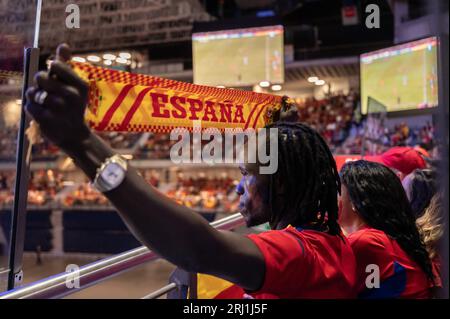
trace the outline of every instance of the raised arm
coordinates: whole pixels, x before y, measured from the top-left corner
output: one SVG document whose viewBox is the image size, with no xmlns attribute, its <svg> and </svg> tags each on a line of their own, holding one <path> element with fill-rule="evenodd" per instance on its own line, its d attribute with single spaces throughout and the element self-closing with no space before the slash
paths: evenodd
<svg viewBox="0 0 450 319">
<path fill-rule="evenodd" d="M 118 187 L 104 194 L 116 208 L 120 215 L 134 235 L 144 244 L 171 262 L 189 271 L 211 274 L 231 281 L 246 289 L 253 290 L 260 288 L 263 282 L 265 270 L 263 256 L 254 243 L 248 238 L 229 232 L 216 231 L 201 216 L 169 199 L 148 184 L 132 167 L 128 166 L 125 178 Z M 28 89 L 26 108 L 29 113 L 39 125 L 43 134 L 67 153 L 92 181 L 96 175 L 97 170 L 106 159 L 114 155 L 114 151 L 89 129 L 83 120 L 88 97 L 88 85 L 72 71 L 68 65 L 60 61 L 52 63 L 50 72 L 41 72 L 36 75 L 36 86 Z M 42 98 L 42 91 L 46 92 Z"/>
</svg>

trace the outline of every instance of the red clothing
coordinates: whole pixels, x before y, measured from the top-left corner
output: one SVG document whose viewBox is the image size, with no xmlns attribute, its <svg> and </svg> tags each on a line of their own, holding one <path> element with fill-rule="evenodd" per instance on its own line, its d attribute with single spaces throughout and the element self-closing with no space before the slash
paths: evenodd
<svg viewBox="0 0 450 319">
<path fill-rule="evenodd" d="M 249 293 L 250 296 L 259 299 L 276 298 L 289 299 L 300 298 L 323 299 L 350 298 L 356 297 L 355 289 L 356 279 L 355 275 L 356 263 L 350 246 L 344 237 L 335 236 L 322 232 L 290 227 L 283 230 L 274 230 L 255 235 L 248 236 L 258 247 L 264 255 L 266 271 L 263 286 L 256 292 Z"/>
<path fill-rule="evenodd" d="M 441 260 L 439 256 L 437 254 L 432 260 L 432 269 L 434 278 L 434 282 L 431 283 L 431 288 L 443 288 L 442 280 L 441 275 Z"/>
<path fill-rule="evenodd" d="M 411 259 L 398 244 L 395 240 L 391 239 L 382 231 L 366 227 L 348 236 L 348 240 L 352 248 L 357 261 L 357 289 L 360 298 L 430 298 L 429 281 L 426 275 L 415 261 Z M 379 267 L 380 281 L 380 288 L 367 288 L 366 284 L 366 280 L 372 271 L 366 272 L 367 265 L 376 265 Z"/>
</svg>

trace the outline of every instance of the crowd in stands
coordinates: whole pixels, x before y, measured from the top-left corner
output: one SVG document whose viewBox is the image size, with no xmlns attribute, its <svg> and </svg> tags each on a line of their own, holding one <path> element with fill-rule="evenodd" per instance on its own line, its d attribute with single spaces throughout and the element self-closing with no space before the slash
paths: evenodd
<svg viewBox="0 0 450 319">
<path fill-rule="evenodd" d="M 41 205 L 46 204 L 53 200 L 55 196 L 58 192 L 62 190 L 63 186 L 63 174 L 60 172 L 56 172 L 52 170 L 40 170 L 38 171 L 31 171 L 30 176 L 28 192 L 28 203 L 36 205 Z"/>
<path fill-rule="evenodd" d="M 79 206 L 109 206 L 109 203 L 105 196 L 104 196 L 96 190 L 91 187 L 89 183 L 82 183 L 84 184 L 77 185 L 70 193 L 65 196 L 62 200 L 63 205 L 68 207 Z"/>
<path fill-rule="evenodd" d="M 109 145 L 113 148 L 116 149 L 129 149 L 133 147 L 137 142 L 141 136 L 141 134 L 139 133 L 129 133 L 109 132 L 97 132 L 98 135 Z"/>
<path fill-rule="evenodd" d="M 18 125 L 12 125 L 14 126 L 0 127 L 0 162 L 7 162 L 14 161 L 16 157 L 17 147 Z M 127 133 L 105 132 L 98 133 L 105 142 L 112 146 L 115 149 L 129 149 L 133 147 L 141 136 L 139 133 Z M 53 161 L 61 154 L 59 150 L 56 146 L 44 139 L 39 139 L 39 142 L 33 145 L 32 152 L 32 160 L 37 161 Z"/>
<path fill-rule="evenodd" d="M 226 177 L 209 178 L 202 174 L 197 177 L 184 178 L 182 173 L 179 174 L 175 183 L 167 184 L 161 183 L 161 179 L 158 172 L 154 170 L 144 170 L 139 173 L 145 178 L 148 183 L 157 188 L 164 194 L 178 203 L 199 211 L 218 211 L 230 213 L 237 212 L 238 201 L 238 197 L 235 191 L 237 181 L 225 176 Z M 105 197 L 94 189 L 87 183 L 83 183 L 74 187 L 62 200 L 62 204 L 67 207 L 80 206 L 109 206 L 109 203 Z"/>
<path fill-rule="evenodd" d="M 12 198 L 11 191 L 14 179 L 14 175 L 13 172 L 0 172 L 0 206 L 9 203 L 7 202 L 12 202 Z"/>
<path fill-rule="evenodd" d="M 309 125 L 322 135 L 332 150 L 342 143 L 346 139 L 348 132 L 359 98 L 357 94 L 351 91 L 348 95 L 339 94 L 337 95 L 332 95 L 326 98 L 319 100 L 313 98 L 307 99 L 305 101 L 298 103 L 300 121 Z"/>
<path fill-rule="evenodd" d="M 238 202 L 238 197 L 235 191 L 236 186 L 238 182 L 226 176 L 218 178 L 209 178 L 203 175 L 196 177 L 185 178 L 182 174 L 180 174 L 176 183 L 173 187 L 166 192 L 166 195 L 182 205 L 195 209 L 206 211 L 210 211 L 219 210 L 225 212 L 237 212 Z"/>
<path fill-rule="evenodd" d="M 307 124 L 319 132 L 325 140 L 334 154 L 361 154 L 365 131 L 365 126 L 366 120 L 356 124 L 355 117 L 355 112 L 359 98 L 356 93 L 351 93 L 347 95 L 335 95 L 319 100 L 312 98 L 298 102 L 298 111 L 301 121 Z M 410 127 L 405 123 L 401 123 L 391 129 L 385 128 L 375 146 L 370 144 L 371 154 L 380 154 L 391 147 L 398 146 L 415 146 L 419 145 L 428 151 L 434 147 L 434 127 L 430 122 L 421 127 Z M 151 134 L 146 143 L 140 147 L 135 158 L 160 159 L 170 159 L 170 148 L 177 141 L 170 141 L 169 134 Z"/>
<path fill-rule="evenodd" d="M 353 91 L 346 95 L 341 94 L 333 95 L 320 99 L 310 98 L 297 102 L 300 120 L 317 130 L 324 138 L 334 154 L 360 154 L 362 150 L 362 144 L 365 140 L 365 154 L 379 154 L 394 146 L 420 146 L 427 150 L 433 149 L 435 142 L 435 131 L 432 123 L 426 123 L 421 127 L 409 127 L 407 123 L 401 123 L 390 129 L 386 127 L 380 133 L 376 142 L 365 138 L 366 121 L 359 122 L 355 121 L 355 112 L 359 98 L 358 94 Z M 158 160 L 170 158 L 170 148 L 178 141 L 170 141 L 170 135 L 161 133 L 149 133 L 147 138 L 142 144 L 136 145 L 143 134 L 140 133 L 99 132 L 99 135 L 110 145 L 115 149 L 133 149 L 133 159 L 154 159 Z M 0 128 L 0 161 L 14 161 L 16 154 L 18 126 Z M 40 161 L 53 160 L 60 154 L 58 148 L 42 139 L 38 144 L 33 145 L 32 159 Z M 203 145 L 209 141 L 202 141 Z"/>
<path fill-rule="evenodd" d="M 158 188 L 160 185 L 161 181 L 161 177 L 158 171 L 154 169 L 148 169 L 144 170 L 141 170 L 139 171 L 140 173 L 148 183 L 154 187 Z"/>
<path fill-rule="evenodd" d="M 64 188 L 63 179 L 63 174 L 60 172 L 48 169 L 50 170 L 43 170 L 31 171 L 28 186 L 28 205 L 45 205 L 53 202 L 56 195 L 59 192 Z M 3 172 L 0 172 L 0 205 L 11 205 L 13 201 L 13 191 L 15 176 L 15 171 L 7 171 Z"/>
<path fill-rule="evenodd" d="M 298 103 L 298 110 L 301 120 L 317 130 L 325 138 L 329 145 L 339 145 L 347 136 L 347 132 L 352 119 L 354 111 L 356 107 L 358 99 L 358 95 L 353 92 L 347 95 L 335 95 L 319 100 L 312 98 Z M 138 150 L 135 155 L 135 158 L 144 159 L 169 159 L 171 146 L 178 141 L 170 141 L 170 134 L 153 134 L 152 132 L 146 142 Z M 202 141 L 203 145 L 210 141 Z M 221 152 L 224 154 L 224 150 Z"/>
<path fill-rule="evenodd" d="M 410 127 L 404 122 L 394 126 L 393 129 L 385 128 L 380 133 L 376 140 L 370 139 L 364 137 L 366 128 L 365 125 L 365 120 L 359 124 L 353 123 L 349 131 L 348 138 L 339 146 L 334 148 L 334 154 L 361 154 L 363 142 L 364 141 L 365 155 L 378 155 L 395 146 L 407 146 L 416 147 L 418 146 L 428 151 L 432 150 L 436 147 L 435 136 L 435 127 L 430 123 L 426 123 L 422 126 L 418 127 Z"/>
<path fill-rule="evenodd" d="M 218 210 L 226 212 L 237 212 L 237 196 L 235 192 L 236 181 L 228 177 L 207 178 L 203 173 L 196 177 L 184 178 L 182 173 L 179 174 L 175 183 L 169 184 L 161 182 L 161 177 L 158 171 L 154 169 L 148 169 L 139 171 L 149 184 L 161 190 L 166 195 L 179 203 L 192 208 L 200 210 Z M 66 187 L 69 191 L 59 198 L 61 204 L 66 207 L 83 206 L 109 206 L 109 203 L 103 195 L 91 187 L 87 181 L 84 183 L 65 186 L 63 173 L 59 171 L 48 170 L 31 171 L 28 192 L 28 205 L 43 205 L 57 202 L 56 195 Z M 15 175 L 15 171 L 5 171 L 0 173 L 0 205 L 4 206 L 11 205 L 13 201 L 13 191 Z"/>
<path fill-rule="evenodd" d="M 165 133 L 158 133 L 160 134 L 151 133 L 145 143 L 139 147 L 135 154 L 135 158 L 142 159 L 154 159 L 158 160 L 165 159 L 170 159 L 170 147 L 176 143 L 176 141 L 170 141 L 170 135 Z"/>
<path fill-rule="evenodd" d="M 8 162 L 15 161 L 16 157 L 17 149 L 18 125 L 0 127 L 0 162 Z M 32 160 L 45 161 L 50 161 L 55 160 L 60 153 L 58 148 L 47 140 L 41 139 L 38 143 L 34 144 L 32 150 Z"/>
<path fill-rule="evenodd" d="M 68 207 L 79 206 L 108 206 L 110 205 L 106 197 L 90 186 L 88 182 L 86 182 L 75 186 L 67 195 L 62 197 L 61 201 L 63 205 Z M 143 170 L 139 172 L 145 178 L 148 183 L 157 188 L 160 184 L 159 174 L 154 170 Z"/>
<path fill-rule="evenodd" d="M 16 154 L 16 148 L 17 144 L 16 142 L 17 138 L 18 130 L 17 126 L 9 126 L 7 127 L 2 127 L 0 130 L 0 161 L 8 161 L 14 159 Z"/>
<path fill-rule="evenodd" d="M 46 140 L 42 139 L 39 143 L 33 145 L 32 152 L 32 160 L 37 161 L 53 161 L 61 154 L 58 147 Z"/>
</svg>

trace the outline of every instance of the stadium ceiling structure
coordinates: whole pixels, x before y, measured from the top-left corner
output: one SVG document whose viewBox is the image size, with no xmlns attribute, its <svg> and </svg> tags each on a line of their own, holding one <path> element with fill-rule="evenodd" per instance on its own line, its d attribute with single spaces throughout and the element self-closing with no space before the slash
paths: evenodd
<svg viewBox="0 0 450 319">
<path fill-rule="evenodd" d="M 355 76 L 359 76 L 359 60 L 357 56 L 353 57 L 328 59 L 320 59 L 308 61 L 304 61 L 296 62 L 286 65 L 285 78 L 285 82 L 293 82 L 302 81 L 306 84 L 308 78 L 313 75 L 323 79 L 330 79 L 345 78 Z"/>
</svg>

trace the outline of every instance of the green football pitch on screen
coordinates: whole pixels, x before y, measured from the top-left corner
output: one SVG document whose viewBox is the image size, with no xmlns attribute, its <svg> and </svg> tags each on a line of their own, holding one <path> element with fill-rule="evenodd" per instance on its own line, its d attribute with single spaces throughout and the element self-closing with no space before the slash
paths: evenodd
<svg viewBox="0 0 450 319">
<path fill-rule="evenodd" d="M 234 87 L 254 85 L 266 80 L 271 83 L 284 83 L 284 53 L 283 26 L 278 26 L 228 30 L 193 34 L 193 61 L 194 83 L 205 85 Z"/>
<path fill-rule="evenodd" d="M 432 37 L 395 46 L 361 55 L 360 64 L 362 113 L 366 114 L 371 111 L 368 107 L 368 98 L 371 98 L 384 105 L 388 112 L 393 112 L 434 107 L 438 105 L 437 38 Z"/>
</svg>

